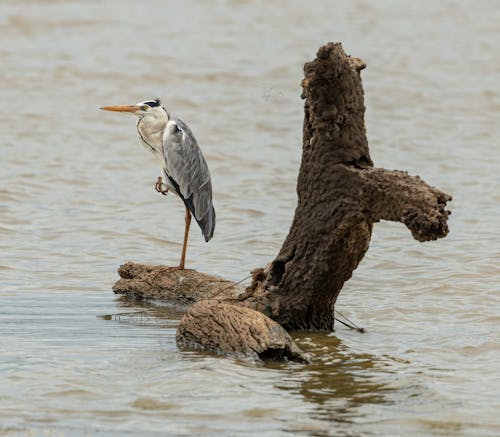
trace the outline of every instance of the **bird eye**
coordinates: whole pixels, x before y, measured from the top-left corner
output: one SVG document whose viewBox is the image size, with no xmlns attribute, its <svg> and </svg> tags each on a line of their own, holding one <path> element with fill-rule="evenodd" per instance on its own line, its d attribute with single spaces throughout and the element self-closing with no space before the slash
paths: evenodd
<svg viewBox="0 0 500 437">
<path fill-rule="evenodd" d="M 147 110 L 149 106 L 145 104 L 146 105 L 142 105 L 141 110 L 146 111 Z"/>
<path fill-rule="evenodd" d="M 156 107 L 160 105 L 160 103 L 159 99 L 155 99 L 157 100 L 144 102 L 146 104 L 150 107 Z"/>
</svg>

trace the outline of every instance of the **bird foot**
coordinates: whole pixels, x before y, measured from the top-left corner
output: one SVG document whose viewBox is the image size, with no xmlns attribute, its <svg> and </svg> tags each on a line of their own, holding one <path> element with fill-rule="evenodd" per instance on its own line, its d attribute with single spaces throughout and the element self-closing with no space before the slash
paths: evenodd
<svg viewBox="0 0 500 437">
<path fill-rule="evenodd" d="M 163 183 L 162 178 L 160 175 L 157 179 L 157 180 L 155 183 L 155 190 L 160 193 L 166 196 L 169 190 L 167 186 Z M 166 187 L 165 189 L 163 188 Z"/>
<path fill-rule="evenodd" d="M 173 266 L 169 267 L 165 266 L 166 267 L 161 267 L 154 272 L 153 280 L 154 279 L 155 281 L 157 277 L 163 274 L 171 273 L 178 270 L 184 270 L 184 267 L 178 266 Z"/>
</svg>

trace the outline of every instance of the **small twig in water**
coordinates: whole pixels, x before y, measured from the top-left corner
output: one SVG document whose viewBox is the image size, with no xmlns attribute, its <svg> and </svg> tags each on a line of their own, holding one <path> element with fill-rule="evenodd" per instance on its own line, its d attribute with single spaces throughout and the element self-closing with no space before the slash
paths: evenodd
<svg viewBox="0 0 500 437">
<path fill-rule="evenodd" d="M 360 333 L 364 333 L 367 331 L 363 328 L 358 326 L 338 310 L 334 310 L 338 315 L 344 318 L 347 322 L 345 322 L 336 317 L 334 317 L 334 319 L 342 324 L 347 327 L 351 329 L 355 330 Z"/>
<path fill-rule="evenodd" d="M 135 311 L 131 312 L 128 312 L 112 314 L 101 315 L 97 315 L 96 318 L 104 320 L 113 320 L 113 317 L 116 321 L 117 317 L 119 320 L 121 316 L 141 315 L 145 315 L 147 311 Z"/>
<path fill-rule="evenodd" d="M 209 298 L 207 300 L 211 299 L 217 296 L 223 292 L 229 289 L 238 285 L 244 281 L 252 277 L 252 274 L 251 274 L 247 276 L 234 283 L 231 284 L 226 287 L 223 288 L 218 292 Z"/>
</svg>

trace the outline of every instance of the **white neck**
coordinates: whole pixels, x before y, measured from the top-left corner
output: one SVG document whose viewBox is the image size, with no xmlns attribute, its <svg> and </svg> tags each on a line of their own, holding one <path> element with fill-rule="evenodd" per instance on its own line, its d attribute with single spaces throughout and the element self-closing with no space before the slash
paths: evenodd
<svg viewBox="0 0 500 437">
<path fill-rule="evenodd" d="M 153 114 L 148 114 L 138 120 L 137 128 L 141 141 L 146 148 L 155 154 L 161 154 L 163 143 L 163 134 L 165 126 L 168 121 L 168 115 L 165 110 L 161 108 Z"/>
</svg>

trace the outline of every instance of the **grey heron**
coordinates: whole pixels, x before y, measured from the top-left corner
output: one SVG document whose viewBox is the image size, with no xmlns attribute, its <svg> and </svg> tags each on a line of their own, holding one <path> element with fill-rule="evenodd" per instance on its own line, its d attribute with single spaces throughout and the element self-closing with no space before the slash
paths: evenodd
<svg viewBox="0 0 500 437">
<path fill-rule="evenodd" d="M 134 105 L 104 106 L 99 109 L 111 111 L 132 113 L 138 116 L 137 129 L 140 141 L 148 151 L 157 157 L 162 167 L 163 178 L 158 176 L 155 186 L 155 190 L 165 195 L 170 191 L 177 195 L 184 203 L 186 211 L 184 239 L 180 263 L 176 268 L 184 269 L 188 237 L 192 214 L 199 225 L 206 242 L 212 238 L 214 231 L 216 219 L 215 212 L 212 201 L 212 188 L 209 170 L 205 159 L 190 128 L 180 119 L 171 115 L 163 106 L 159 99 L 142 101 Z"/>
</svg>

